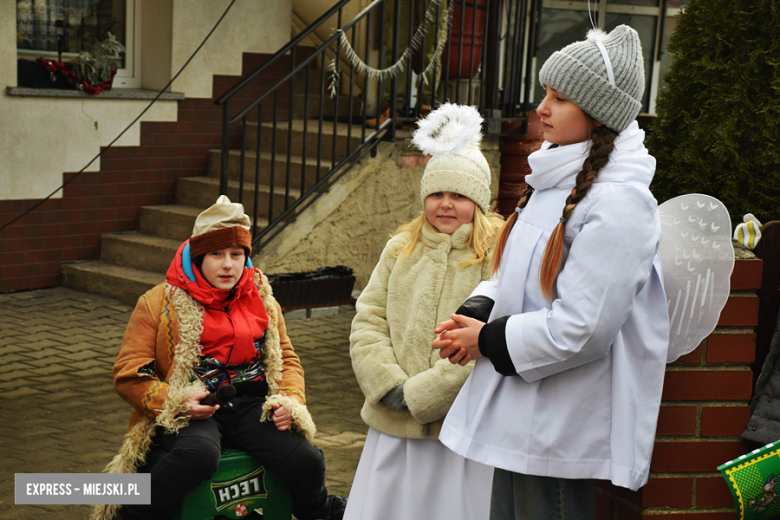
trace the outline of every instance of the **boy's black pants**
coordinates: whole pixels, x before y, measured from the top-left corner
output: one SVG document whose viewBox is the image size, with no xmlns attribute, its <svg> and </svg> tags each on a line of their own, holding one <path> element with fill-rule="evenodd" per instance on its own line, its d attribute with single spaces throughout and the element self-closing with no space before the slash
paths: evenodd
<svg viewBox="0 0 780 520">
<path fill-rule="evenodd" d="M 162 518 L 163 512 L 212 475 L 216 470 L 219 463 L 222 442 L 228 441 L 230 446 L 242 449 L 259 458 L 266 467 L 278 474 L 290 488 L 293 504 L 292 513 L 301 520 L 312 520 L 318 518 L 328 496 L 325 486 L 325 463 L 322 451 L 308 441 L 299 432 L 291 430 L 279 431 L 272 421 L 261 422 L 263 399 L 253 399 L 251 403 L 237 411 L 220 409 L 211 418 L 203 420 L 190 420 L 189 425 L 175 434 L 165 434 L 160 427 L 154 440 L 169 453 L 152 468 L 151 477 L 152 505 L 123 505 L 119 517 L 125 520 L 152 520 Z"/>
</svg>

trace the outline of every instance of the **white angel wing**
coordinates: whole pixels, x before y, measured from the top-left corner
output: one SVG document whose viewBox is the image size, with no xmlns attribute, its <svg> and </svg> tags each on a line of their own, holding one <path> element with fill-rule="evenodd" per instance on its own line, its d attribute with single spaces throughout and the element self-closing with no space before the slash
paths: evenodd
<svg viewBox="0 0 780 520">
<path fill-rule="evenodd" d="M 669 349 L 666 362 L 672 362 L 679 357 L 692 351 L 715 327 L 730 292 L 730 278 L 734 265 L 734 253 L 731 241 L 731 225 L 728 211 L 720 201 L 710 196 L 699 194 L 688 194 L 671 199 L 659 206 L 662 234 L 660 249 L 670 325 Z"/>
</svg>

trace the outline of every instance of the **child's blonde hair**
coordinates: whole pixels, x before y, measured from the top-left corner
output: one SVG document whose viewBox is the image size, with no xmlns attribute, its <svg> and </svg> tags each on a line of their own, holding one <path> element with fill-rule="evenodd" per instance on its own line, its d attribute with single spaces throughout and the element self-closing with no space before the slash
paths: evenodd
<svg viewBox="0 0 780 520">
<path fill-rule="evenodd" d="M 472 223 L 473 227 L 469 242 L 469 251 L 473 252 L 473 257 L 461 263 L 458 267 L 463 267 L 473 264 L 488 262 L 491 250 L 496 238 L 497 234 L 503 223 L 503 217 L 495 212 L 491 212 L 486 215 L 479 206 L 475 205 L 475 211 Z M 428 221 L 423 210 L 415 219 L 397 228 L 395 235 L 405 232 L 409 232 L 409 238 L 402 248 L 394 256 L 399 258 L 410 256 L 419 242 L 429 246 L 424 239 L 422 230 L 425 225 L 432 231 L 438 232 Z"/>
</svg>

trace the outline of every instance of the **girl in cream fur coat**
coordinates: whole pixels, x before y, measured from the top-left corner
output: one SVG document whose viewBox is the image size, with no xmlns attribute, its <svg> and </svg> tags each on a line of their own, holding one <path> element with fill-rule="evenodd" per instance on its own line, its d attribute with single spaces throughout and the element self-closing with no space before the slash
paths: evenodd
<svg viewBox="0 0 780 520">
<path fill-rule="evenodd" d="M 422 121 L 412 142 L 432 157 L 426 168 L 421 185 L 422 215 L 402 227 L 386 246 L 368 284 L 358 300 L 350 338 L 350 350 L 356 377 L 366 397 L 361 416 L 370 427 L 344 516 L 351 520 L 383 518 L 469 520 L 487 519 L 492 469 L 454 454 L 437 440 L 442 421 L 473 366 L 452 365 L 431 349 L 434 325 L 450 316 L 481 281 L 489 278 L 489 247 L 502 219 L 490 211 L 489 167 L 479 148 L 481 117 L 475 108 L 446 104 Z"/>
</svg>

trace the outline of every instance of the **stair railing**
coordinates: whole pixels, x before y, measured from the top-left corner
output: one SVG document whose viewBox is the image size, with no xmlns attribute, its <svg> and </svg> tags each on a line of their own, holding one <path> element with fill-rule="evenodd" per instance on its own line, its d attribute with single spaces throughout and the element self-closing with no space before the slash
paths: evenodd
<svg viewBox="0 0 780 520">
<path fill-rule="evenodd" d="M 485 117 L 488 132 L 502 135 L 501 122 L 513 121 L 522 123 L 514 132 L 524 135 L 530 96 L 530 75 L 540 0 L 449 0 L 449 13 L 443 0 L 410 0 L 411 6 L 422 4 L 423 12 L 433 13 L 430 29 L 423 31 L 414 26 L 413 16 L 401 17 L 401 2 L 373 1 L 348 23 L 342 24 L 343 10 L 350 0 L 341 0 L 254 71 L 247 75 L 214 102 L 222 107 L 220 192 L 242 203 L 253 218 L 253 250 L 259 251 L 369 153 L 375 154 L 380 140 L 396 140 L 396 124 L 413 124 L 423 105 L 435 106 L 435 99 L 407 96 L 405 104 L 398 106 L 399 78 L 386 72 L 394 66 L 420 72 L 428 70 L 428 80 L 444 89 L 443 99 L 478 106 Z M 316 48 L 305 47 L 302 42 L 317 29 L 325 26 L 335 23 L 332 35 Z M 262 86 L 262 80 L 272 69 L 287 66 L 284 76 L 269 88 Z M 380 122 L 386 83 L 389 91 L 388 120 L 369 127 L 367 118 Z M 443 8 L 449 17 L 450 42 L 439 39 Z M 425 55 L 425 39 L 432 35 L 440 60 Z M 254 154 L 254 190 L 249 194 L 246 167 Z M 231 161 L 238 170 L 238 185 L 229 183 Z M 407 74 L 403 92 L 412 92 L 413 74 Z M 349 56 L 347 89 L 343 87 L 346 78 L 341 61 Z M 402 42 L 400 20 L 408 25 L 408 37 Z M 357 96 L 355 84 L 360 81 L 360 109 L 354 110 Z M 367 95 L 375 95 L 372 113 L 367 112 Z M 293 155 L 293 140 L 300 141 L 300 156 Z M 246 145 L 252 129 L 256 128 L 251 151 Z M 423 93 L 423 75 L 419 75 L 416 92 Z M 238 156 L 231 159 L 231 146 L 239 146 Z M 295 99 L 302 96 L 302 117 L 295 117 L 301 110 Z M 392 24 L 384 21 L 393 8 Z M 267 218 L 267 225 L 260 227 L 260 217 Z M 317 107 L 310 107 L 310 97 L 316 99 Z M 382 42 L 386 43 L 388 51 L 382 52 Z M 286 136 L 278 137 L 286 125 Z M 385 30 L 393 32 L 385 39 Z M 264 207 L 261 198 L 268 198 Z"/>
</svg>

